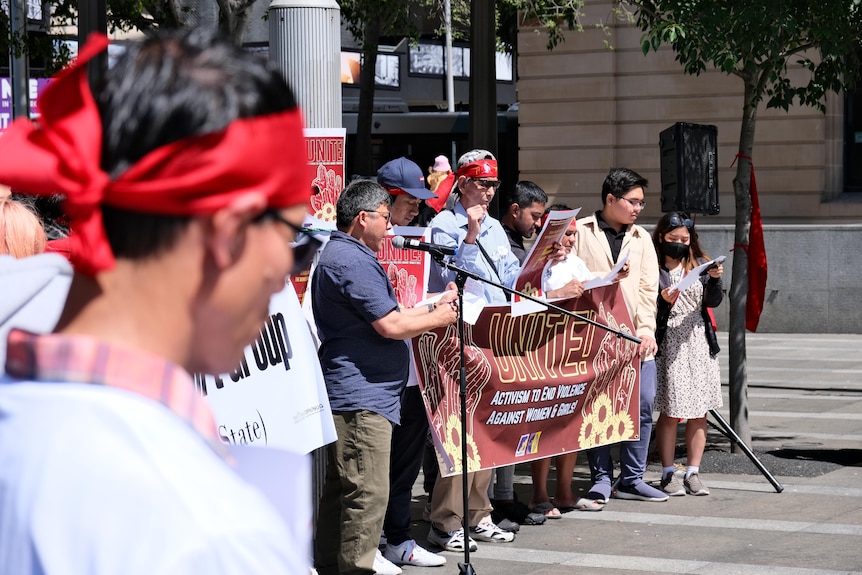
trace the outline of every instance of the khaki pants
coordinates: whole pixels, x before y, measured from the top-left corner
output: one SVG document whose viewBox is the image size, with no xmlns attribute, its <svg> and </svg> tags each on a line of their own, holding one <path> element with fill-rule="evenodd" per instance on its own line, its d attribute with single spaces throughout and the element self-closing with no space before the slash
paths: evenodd
<svg viewBox="0 0 862 575">
<path fill-rule="evenodd" d="M 438 478 L 435 484 L 431 504 L 431 523 L 436 529 L 449 533 L 462 527 L 463 509 L 463 500 L 462 475 L 458 475 L 444 478 Z M 488 490 L 492 477 L 493 470 L 484 470 L 468 474 L 468 524 L 473 527 L 490 515 L 492 508 L 488 494 Z"/>
<path fill-rule="evenodd" d="M 389 491 L 389 470 L 392 423 L 381 415 L 368 411 L 333 413 L 338 439 L 327 447 L 327 463 L 326 476 L 319 505 L 318 521 L 315 539 L 315 565 L 320 575 L 370 575 L 374 573 L 373 564 L 384 520 Z"/>
</svg>

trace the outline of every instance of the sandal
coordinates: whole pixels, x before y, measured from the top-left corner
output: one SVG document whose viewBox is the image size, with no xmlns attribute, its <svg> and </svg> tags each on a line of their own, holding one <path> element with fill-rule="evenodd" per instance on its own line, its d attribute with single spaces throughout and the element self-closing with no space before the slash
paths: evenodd
<svg viewBox="0 0 862 575">
<path fill-rule="evenodd" d="M 561 510 L 556 507 L 550 502 L 546 501 L 535 505 L 530 509 L 531 512 L 541 514 L 548 519 L 559 519 L 562 517 Z"/>
<path fill-rule="evenodd" d="M 577 511 L 598 512 L 603 510 L 604 506 L 602 503 L 596 500 L 587 498 L 580 498 L 571 506 L 564 506 L 562 505 L 558 506 L 560 513 L 568 513 L 572 511 Z"/>
</svg>

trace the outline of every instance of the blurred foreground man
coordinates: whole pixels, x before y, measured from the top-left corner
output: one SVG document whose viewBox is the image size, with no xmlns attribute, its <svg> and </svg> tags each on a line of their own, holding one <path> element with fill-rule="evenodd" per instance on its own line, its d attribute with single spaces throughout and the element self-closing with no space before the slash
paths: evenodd
<svg viewBox="0 0 862 575">
<path fill-rule="evenodd" d="M 232 370 L 268 315 L 269 296 L 282 290 L 294 263 L 291 244 L 296 238 L 310 192 L 300 113 L 284 80 L 257 58 L 198 30 L 189 33 L 171 32 L 130 47 L 108 73 L 104 88 L 94 95 L 89 90 L 85 63 L 107 48 L 107 38 L 94 36 L 81 50 L 76 65 L 57 76 L 41 99 L 38 126 L 21 119 L 0 138 L 0 180 L 19 192 L 40 195 L 62 192 L 71 226 L 70 256 L 75 272 L 66 304 L 53 335 L 36 335 L 12 329 L 8 341 L 6 374 L 0 381 L 0 549 L 3 573 L 26 574 L 308 574 L 308 549 L 291 540 L 283 522 L 262 494 L 232 471 L 207 406 L 194 388 L 190 372 L 221 373 Z"/>
</svg>

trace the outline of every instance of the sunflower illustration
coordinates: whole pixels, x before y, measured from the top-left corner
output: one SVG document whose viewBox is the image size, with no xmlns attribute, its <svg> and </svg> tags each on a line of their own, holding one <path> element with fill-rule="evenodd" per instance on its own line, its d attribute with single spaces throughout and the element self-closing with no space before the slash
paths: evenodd
<svg viewBox="0 0 862 575">
<path fill-rule="evenodd" d="M 614 434 L 614 429 L 617 424 L 617 416 L 613 412 L 612 403 L 610 398 L 607 393 L 601 393 L 595 400 L 592 405 L 590 412 L 586 414 L 583 420 L 579 434 L 579 442 L 582 448 L 594 447 L 601 444 L 607 443 Z"/>
<path fill-rule="evenodd" d="M 331 203 L 326 203 L 321 206 L 321 208 L 313 215 L 317 218 L 323 221 L 330 222 L 334 222 L 336 219 L 336 212 L 335 205 Z"/>
<path fill-rule="evenodd" d="M 613 415 L 611 423 L 609 442 L 615 442 L 629 439 L 633 439 L 635 434 L 633 421 L 627 412 L 623 411 Z"/>
<path fill-rule="evenodd" d="M 457 415 L 451 414 L 446 422 L 443 440 L 443 447 L 449 457 L 453 462 L 454 466 L 454 472 L 458 473 L 462 471 L 461 460 L 461 439 L 460 420 Z M 467 447 L 468 471 L 476 471 L 480 469 L 480 463 L 481 459 L 479 455 L 477 446 L 471 434 L 468 433 L 466 439 Z"/>
</svg>

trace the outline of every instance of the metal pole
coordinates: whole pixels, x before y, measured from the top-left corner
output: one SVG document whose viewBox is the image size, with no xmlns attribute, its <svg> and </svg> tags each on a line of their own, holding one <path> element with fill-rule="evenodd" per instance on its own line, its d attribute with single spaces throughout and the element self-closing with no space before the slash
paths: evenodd
<svg viewBox="0 0 862 575">
<path fill-rule="evenodd" d="M 90 34 L 94 32 L 107 34 L 106 0 L 78 0 L 78 46 L 83 46 Z M 88 62 L 88 77 L 91 89 L 95 94 L 102 81 L 107 65 L 107 51 L 104 51 Z"/>
<path fill-rule="evenodd" d="M 11 0 L 9 4 L 10 14 L 10 68 L 12 95 L 12 106 L 13 120 L 24 117 L 29 118 L 29 78 L 28 57 L 24 47 L 26 40 L 26 0 Z M 11 48 L 18 42 L 22 43 L 21 50 L 17 51 Z"/>
<path fill-rule="evenodd" d="M 444 9 L 445 28 L 446 74 L 447 112 L 455 112 L 454 101 L 454 73 L 452 65 L 452 39 L 451 16 L 451 0 L 445 0 Z"/>
<path fill-rule="evenodd" d="M 332 128 L 341 127 L 342 104 L 340 78 L 340 8 L 335 0 L 273 0 L 269 7 L 270 59 L 280 70 L 290 86 L 303 112 L 306 128 Z M 312 519 L 316 529 L 318 517 L 318 504 L 325 480 L 327 455 L 326 446 L 315 450 L 312 455 Z"/>
<path fill-rule="evenodd" d="M 485 149 L 496 155 L 498 147 L 497 139 L 495 54 L 496 50 L 495 15 L 495 0 L 474 0 L 471 4 L 471 36 L 472 40 L 470 66 L 470 147 Z"/>
<path fill-rule="evenodd" d="M 340 8 L 335 0 L 273 0 L 269 7 L 270 43 L 270 60 L 276 64 L 292 89 L 303 112 L 306 126 L 310 128 L 330 128 L 341 127 L 342 103 L 340 77 Z"/>
<path fill-rule="evenodd" d="M 733 429 L 728 423 L 715 409 L 709 410 L 709 414 L 713 416 L 718 422 L 721 431 L 733 442 L 740 447 L 745 454 L 772 485 L 777 492 L 781 493 L 784 488 L 773 476 L 748 446 Z"/>
</svg>

